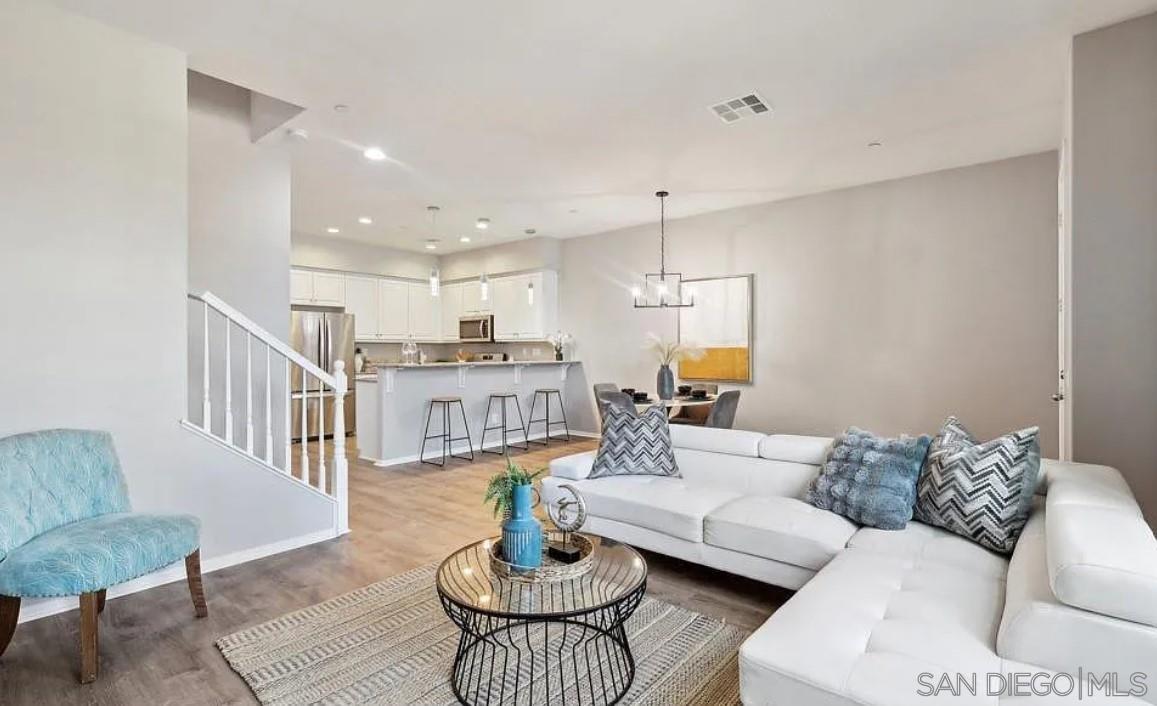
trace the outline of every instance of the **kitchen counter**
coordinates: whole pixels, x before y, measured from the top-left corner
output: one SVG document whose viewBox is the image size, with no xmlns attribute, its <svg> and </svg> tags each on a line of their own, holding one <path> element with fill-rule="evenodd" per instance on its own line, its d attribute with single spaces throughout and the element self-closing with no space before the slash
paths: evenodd
<svg viewBox="0 0 1157 706">
<path fill-rule="evenodd" d="M 572 435 L 590 434 L 595 427 L 591 393 L 580 361 L 522 360 L 510 361 L 378 365 L 372 376 L 358 375 L 358 444 L 360 457 L 381 466 L 412 462 L 418 458 L 426 426 L 430 399 L 439 395 L 462 398 L 471 440 L 476 454 L 482 444 L 482 427 L 500 424 L 500 408 L 496 402 L 491 408 L 490 418 L 486 419 L 490 393 L 509 392 L 516 394 L 525 422 L 530 420 L 530 411 L 535 389 L 560 389 L 563 407 Z M 461 414 L 456 405 L 451 413 L 454 436 L 464 435 Z M 501 435 L 493 431 L 486 435 L 485 445 L 489 448 L 499 444 Z M 430 435 L 440 432 L 441 414 L 435 415 L 430 427 Z M 511 402 L 508 417 L 511 428 L 518 426 L 517 413 Z M 426 446 L 429 454 L 440 454 L 439 441 L 434 439 Z M 531 439 L 543 436 L 543 425 L 537 422 L 529 435 Z M 558 397 L 552 401 L 552 419 L 558 419 Z M 541 396 L 535 412 L 536 419 L 544 416 Z M 454 452 L 468 452 L 464 442 L 456 442 Z M 552 430 L 561 435 L 561 426 Z"/>
</svg>

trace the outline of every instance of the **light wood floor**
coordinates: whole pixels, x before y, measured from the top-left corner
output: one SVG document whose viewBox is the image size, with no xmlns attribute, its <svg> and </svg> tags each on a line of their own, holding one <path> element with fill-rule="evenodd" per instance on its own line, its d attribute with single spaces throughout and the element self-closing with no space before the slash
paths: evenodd
<svg viewBox="0 0 1157 706">
<path fill-rule="evenodd" d="M 503 457 L 487 454 L 474 463 L 455 461 L 444 469 L 414 463 L 382 470 L 367 464 L 350 462 L 351 535 L 205 575 L 210 616 L 195 620 L 186 585 L 180 582 L 110 601 L 100 620 L 100 676 L 96 684 L 77 684 L 79 612 L 74 611 L 18 626 L 14 640 L 0 662 L 0 704 L 7 706 L 209 704 L 256 704 L 246 684 L 232 672 L 213 644 L 219 637 L 441 558 L 464 544 L 495 533 L 497 525 L 481 502 L 486 479 L 501 466 Z M 770 586 L 649 553 L 649 595 L 754 630 L 791 594 Z M 582 440 L 512 453 L 523 466 L 542 467 L 555 457 L 596 447 L 596 441 Z"/>
</svg>

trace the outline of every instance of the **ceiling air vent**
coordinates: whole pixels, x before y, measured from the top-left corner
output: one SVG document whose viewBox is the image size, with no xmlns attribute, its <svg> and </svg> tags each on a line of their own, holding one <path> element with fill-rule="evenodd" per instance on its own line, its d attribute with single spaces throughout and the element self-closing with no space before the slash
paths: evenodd
<svg viewBox="0 0 1157 706">
<path fill-rule="evenodd" d="M 728 100 L 712 106 L 711 111 L 725 123 L 732 123 L 744 118 L 762 114 L 771 114 L 771 109 L 755 92 L 741 97 Z"/>
</svg>

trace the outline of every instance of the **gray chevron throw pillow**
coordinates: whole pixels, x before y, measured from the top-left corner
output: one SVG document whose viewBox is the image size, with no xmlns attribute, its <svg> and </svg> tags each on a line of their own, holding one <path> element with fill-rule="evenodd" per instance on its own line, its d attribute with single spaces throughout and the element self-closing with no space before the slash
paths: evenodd
<svg viewBox="0 0 1157 706">
<path fill-rule="evenodd" d="M 1011 553 L 1028 518 L 1040 468 L 1039 427 L 1033 427 L 1010 433 L 980 444 L 955 417 L 949 417 L 931 445 L 918 483 L 915 518 L 924 523 L 941 527 L 997 552 Z"/>
<path fill-rule="evenodd" d="M 589 478 L 629 475 L 650 475 L 674 477 L 681 477 L 674 456 L 666 412 L 662 406 L 653 406 L 637 417 L 629 411 L 612 405 L 607 405 L 604 409 L 602 434 L 598 451 Z"/>
</svg>

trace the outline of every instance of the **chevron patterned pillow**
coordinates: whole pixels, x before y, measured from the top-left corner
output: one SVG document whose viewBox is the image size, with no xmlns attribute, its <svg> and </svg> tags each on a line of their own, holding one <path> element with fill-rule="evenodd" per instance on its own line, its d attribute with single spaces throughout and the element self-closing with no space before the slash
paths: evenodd
<svg viewBox="0 0 1157 706">
<path fill-rule="evenodd" d="M 681 477 L 674 456 L 666 412 L 662 406 L 653 406 L 637 417 L 627 410 L 608 404 L 604 410 L 603 428 L 599 448 L 589 478 L 629 475 L 650 475 L 674 477 Z"/>
<path fill-rule="evenodd" d="M 985 443 L 979 443 L 955 417 L 949 417 L 931 445 L 918 483 L 915 517 L 922 522 L 940 527 L 967 538 L 989 549 L 1006 554 L 1011 553 L 1027 520 L 1036 486 L 1040 463 L 1038 426 L 1010 433 Z"/>
</svg>

